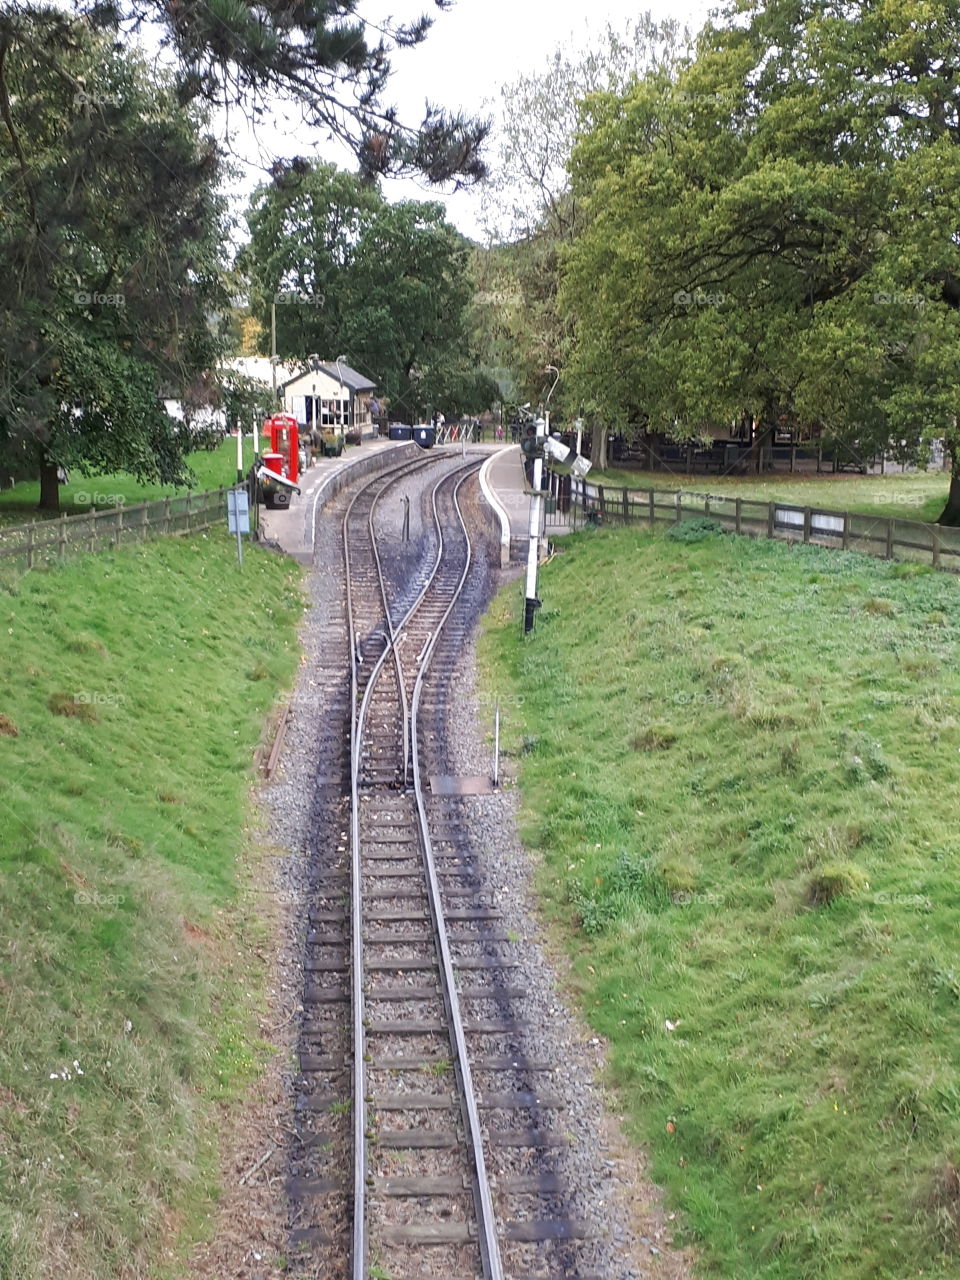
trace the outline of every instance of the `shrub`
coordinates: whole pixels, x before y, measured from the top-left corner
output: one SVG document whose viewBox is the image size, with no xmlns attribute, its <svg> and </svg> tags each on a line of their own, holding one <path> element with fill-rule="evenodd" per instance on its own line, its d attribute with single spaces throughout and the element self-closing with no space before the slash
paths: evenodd
<svg viewBox="0 0 960 1280">
<path fill-rule="evenodd" d="M 709 516 L 695 516 L 688 520 L 681 520 L 679 525 L 671 525 L 667 531 L 667 538 L 675 543 L 700 543 L 708 538 L 713 538 L 718 534 L 726 534 L 726 529 L 715 520 L 710 520 Z"/>
<path fill-rule="evenodd" d="M 706 517 L 694 517 L 682 521 L 670 527 L 666 532 L 666 538 L 673 541 L 683 543 L 696 543 L 711 537 L 725 533 L 724 527 L 716 521 Z"/>
<path fill-rule="evenodd" d="M 633 749 L 639 751 L 667 750 L 677 742 L 678 734 L 667 724 L 654 724 L 635 734 L 631 741 Z"/>
<path fill-rule="evenodd" d="M 842 897 L 851 897 L 869 887 L 867 879 L 863 871 L 854 864 L 847 862 L 835 862 L 823 866 L 811 877 L 807 887 L 807 901 L 809 906 L 816 907 L 828 905 L 836 899 Z"/>
<path fill-rule="evenodd" d="M 48 708 L 55 714 L 71 718 L 76 718 L 88 723 L 95 723 L 98 718 L 96 708 L 92 703 L 80 700 L 76 695 L 62 692 L 55 692 L 48 698 Z"/>
</svg>

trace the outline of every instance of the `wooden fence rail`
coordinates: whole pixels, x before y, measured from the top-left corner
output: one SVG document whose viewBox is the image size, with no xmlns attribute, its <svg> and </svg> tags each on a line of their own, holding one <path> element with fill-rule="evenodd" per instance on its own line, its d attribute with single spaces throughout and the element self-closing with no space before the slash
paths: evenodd
<svg viewBox="0 0 960 1280">
<path fill-rule="evenodd" d="M 707 517 L 739 534 L 785 539 L 857 551 L 888 559 L 910 560 L 930 564 L 935 568 L 960 573 L 960 529 L 916 521 L 772 501 L 681 490 L 621 489 L 571 477 L 568 495 L 564 493 L 563 478 L 551 472 L 548 478 L 556 513 L 547 517 L 547 527 L 575 529 L 594 519 L 612 525 L 642 523 L 664 526 L 692 518 Z"/>
<path fill-rule="evenodd" d="M 228 489 L 222 489 L 164 499 L 133 506 L 119 506 L 11 527 L 0 527 L 0 570 L 27 571 L 64 562 L 70 556 L 113 548 L 163 535 L 175 535 L 202 530 L 226 520 Z"/>
</svg>

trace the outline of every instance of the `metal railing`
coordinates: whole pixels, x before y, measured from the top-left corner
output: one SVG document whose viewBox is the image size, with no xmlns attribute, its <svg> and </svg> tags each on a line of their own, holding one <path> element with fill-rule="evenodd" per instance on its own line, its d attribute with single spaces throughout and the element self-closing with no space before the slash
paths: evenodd
<svg viewBox="0 0 960 1280">
<path fill-rule="evenodd" d="M 0 526 L 0 571 L 22 572 L 59 564 L 76 555 L 115 548 L 159 536 L 184 534 L 205 529 L 225 520 L 227 508 L 227 488 L 162 499 L 129 507 L 123 505 L 10 527 Z"/>
<path fill-rule="evenodd" d="M 707 517 L 738 534 L 787 539 L 865 553 L 882 558 L 917 561 L 949 572 L 960 572 L 960 528 L 890 517 L 742 497 L 684 490 L 630 489 L 608 486 L 551 472 L 548 477 L 549 491 L 546 531 L 574 530 L 590 523 L 621 525 L 643 523 L 661 527 L 687 519 Z"/>
</svg>

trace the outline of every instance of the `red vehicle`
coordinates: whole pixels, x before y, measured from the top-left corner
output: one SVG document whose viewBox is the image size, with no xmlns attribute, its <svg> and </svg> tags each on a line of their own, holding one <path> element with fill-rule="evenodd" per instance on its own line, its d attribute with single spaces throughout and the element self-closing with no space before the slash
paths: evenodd
<svg viewBox="0 0 960 1280">
<path fill-rule="evenodd" d="M 299 435 L 297 420 L 289 414 L 277 414 L 263 421 L 263 434 L 265 443 L 269 438 L 269 450 L 263 452 L 260 478 L 265 504 L 269 507 L 289 505 L 292 489 L 278 482 L 279 477 L 288 482 L 289 486 L 296 486 L 299 478 Z"/>
</svg>

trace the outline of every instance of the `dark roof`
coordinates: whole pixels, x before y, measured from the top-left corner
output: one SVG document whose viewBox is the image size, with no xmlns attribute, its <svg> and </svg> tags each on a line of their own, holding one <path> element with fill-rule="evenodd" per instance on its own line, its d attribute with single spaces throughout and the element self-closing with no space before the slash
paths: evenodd
<svg viewBox="0 0 960 1280">
<path fill-rule="evenodd" d="M 332 363 L 327 362 L 319 364 L 318 369 L 335 381 L 339 381 L 354 393 L 376 389 L 376 383 L 341 361 L 338 369 L 336 362 Z M 309 367 L 283 383 L 281 389 L 298 380 L 311 371 Z"/>
</svg>

